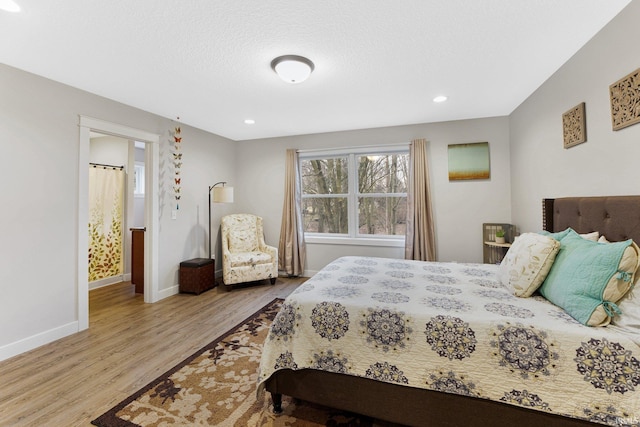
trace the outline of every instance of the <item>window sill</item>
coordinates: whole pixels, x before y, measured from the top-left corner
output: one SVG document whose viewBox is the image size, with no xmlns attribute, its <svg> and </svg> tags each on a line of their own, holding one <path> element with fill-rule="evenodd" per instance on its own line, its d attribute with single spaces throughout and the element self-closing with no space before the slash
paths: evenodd
<svg viewBox="0 0 640 427">
<path fill-rule="evenodd" d="M 313 236 L 305 236 L 305 242 L 311 244 L 323 244 L 340 245 L 363 246 L 394 247 L 405 247 L 405 239 L 394 239 L 372 238 L 359 238 L 339 237 L 331 236 L 333 237 Z"/>
</svg>

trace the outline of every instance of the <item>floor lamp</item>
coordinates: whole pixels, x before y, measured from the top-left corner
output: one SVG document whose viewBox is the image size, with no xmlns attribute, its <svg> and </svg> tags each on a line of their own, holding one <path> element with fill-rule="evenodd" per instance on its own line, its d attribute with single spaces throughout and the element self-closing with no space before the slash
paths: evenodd
<svg viewBox="0 0 640 427">
<path fill-rule="evenodd" d="M 212 257 L 212 240 L 211 223 L 211 219 L 212 191 L 213 189 L 213 203 L 233 203 L 233 187 L 225 187 L 226 182 L 219 182 L 209 187 L 209 201 L 208 205 L 209 211 L 209 219 L 208 223 L 209 229 L 209 259 L 213 258 Z"/>
</svg>

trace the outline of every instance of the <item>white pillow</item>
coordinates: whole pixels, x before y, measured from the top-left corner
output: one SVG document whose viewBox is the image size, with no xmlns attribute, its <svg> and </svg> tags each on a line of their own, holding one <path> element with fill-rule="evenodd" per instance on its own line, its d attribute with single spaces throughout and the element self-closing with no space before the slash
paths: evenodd
<svg viewBox="0 0 640 427">
<path fill-rule="evenodd" d="M 515 295 L 521 297 L 529 297 L 540 287 L 547 275 L 560 248 L 560 242 L 553 238 L 535 233 L 523 233 L 515 239 L 500 265 L 498 274 L 501 282 L 507 287 L 512 290 Z"/>
<path fill-rule="evenodd" d="M 627 329 L 635 334 L 640 334 L 640 291 L 638 288 L 638 284 L 636 283 L 635 287 L 630 290 L 617 304 L 622 314 L 614 316 L 610 324 Z"/>
<path fill-rule="evenodd" d="M 584 234 L 580 234 L 580 237 L 584 238 L 584 239 L 597 242 L 598 241 L 600 236 L 598 231 L 594 231 L 594 232 Z"/>
</svg>

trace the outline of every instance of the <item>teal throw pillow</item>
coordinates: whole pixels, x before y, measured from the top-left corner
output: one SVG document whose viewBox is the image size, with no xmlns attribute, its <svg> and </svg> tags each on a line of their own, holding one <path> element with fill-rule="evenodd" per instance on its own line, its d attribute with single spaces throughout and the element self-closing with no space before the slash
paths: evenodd
<svg viewBox="0 0 640 427">
<path fill-rule="evenodd" d="M 539 291 L 546 299 L 561 307 L 578 321 L 586 325 L 595 326 L 606 325 L 619 310 L 616 304 L 631 287 L 633 277 L 638 266 L 637 246 L 631 240 L 613 243 L 599 243 L 582 238 L 574 230 L 568 229 L 563 232 L 547 234 L 555 238 L 554 234 L 559 235 L 561 247 L 549 272 Z M 633 259 L 620 265 L 624 254 L 630 255 Z"/>
<path fill-rule="evenodd" d="M 558 241 L 560 241 L 570 233 L 573 232 L 575 233 L 574 229 L 568 228 L 563 231 L 552 233 L 545 230 L 538 233 L 546 236 L 551 237 Z"/>
</svg>

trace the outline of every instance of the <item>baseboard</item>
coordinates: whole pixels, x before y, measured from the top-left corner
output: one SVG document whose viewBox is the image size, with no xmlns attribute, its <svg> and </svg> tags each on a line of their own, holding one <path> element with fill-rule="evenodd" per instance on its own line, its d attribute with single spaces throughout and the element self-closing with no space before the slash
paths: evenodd
<svg viewBox="0 0 640 427">
<path fill-rule="evenodd" d="M 79 321 L 74 321 L 69 323 L 40 333 L 0 347 L 0 361 L 5 360 L 36 348 L 73 334 L 79 331 Z"/>
<path fill-rule="evenodd" d="M 159 298 L 157 299 L 160 300 L 166 298 L 170 296 L 175 295 L 179 293 L 179 285 L 176 285 L 169 288 L 160 290 L 158 293 Z"/>
<path fill-rule="evenodd" d="M 294 276 L 296 277 L 309 278 L 316 274 L 319 271 L 313 270 L 304 270 L 302 274 L 299 276 Z M 286 278 L 291 277 L 284 271 L 279 269 L 278 273 L 278 277 L 282 278 Z"/>
<path fill-rule="evenodd" d="M 126 276 L 128 275 L 120 275 L 89 282 L 89 290 L 97 289 L 103 287 L 111 285 L 116 283 L 120 283 L 124 281 L 127 281 Z M 130 279 L 130 273 L 129 275 L 129 281 Z"/>
</svg>

